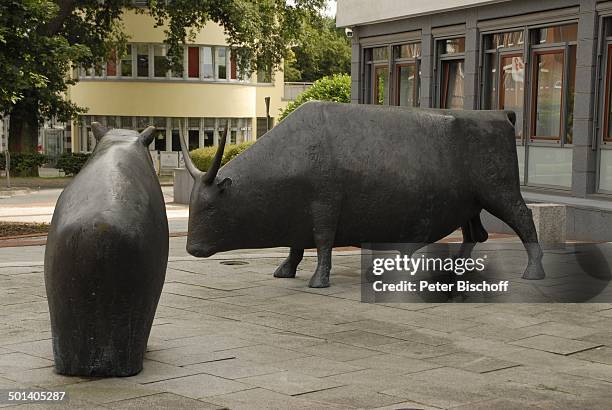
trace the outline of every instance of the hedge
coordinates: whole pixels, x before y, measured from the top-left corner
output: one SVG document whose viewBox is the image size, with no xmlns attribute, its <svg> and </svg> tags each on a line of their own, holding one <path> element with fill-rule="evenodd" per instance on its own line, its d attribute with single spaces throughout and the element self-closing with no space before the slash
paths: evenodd
<svg viewBox="0 0 612 410">
<path fill-rule="evenodd" d="M 43 154 L 39 153 L 10 153 L 10 168 L 11 174 L 17 175 L 37 168 L 43 165 L 47 161 L 47 157 Z M 3 151 L 0 155 L 0 170 L 6 170 L 6 159 L 5 154 Z"/>
<path fill-rule="evenodd" d="M 208 170 L 212 164 L 217 148 L 216 146 L 212 146 L 194 150 L 190 152 L 191 157 L 196 167 L 202 171 Z M 221 165 L 224 165 L 231 160 L 243 152 L 252 145 L 255 141 L 250 141 L 239 144 L 226 145 Z"/>
<path fill-rule="evenodd" d="M 351 99 L 351 77 L 347 74 L 335 74 L 335 75 L 324 77 L 314 82 L 312 86 L 297 96 L 295 100 L 289 103 L 281 112 L 279 118 L 281 121 L 301 105 L 308 101 L 330 101 L 344 103 L 350 103 Z"/>
<path fill-rule="evenodd" d="M 91 155 L 90 153 L 64 153 L 58 159 L 56 167 L 59 169 L 63 170 L 66 175 L 74 175 L 78 174 L 85 164 Z"/>
</svg>

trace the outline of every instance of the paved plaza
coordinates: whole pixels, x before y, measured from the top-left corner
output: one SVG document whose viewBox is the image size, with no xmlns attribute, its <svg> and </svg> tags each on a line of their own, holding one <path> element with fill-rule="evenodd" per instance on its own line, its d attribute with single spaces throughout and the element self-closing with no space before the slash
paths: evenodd
<svg viewBox="0 0 612 410">
<path fill-rule="evenodd" d="M 50 325 L 43 278 L 44 245 L 0 247 L 0 389 L 44 389 L 66 391 L 70 401 L 58 405 L 22 404 L 19 408 L 123 409 L 128 408 L 171 409 L 260 409 L 328 409 L 363 408 L 416 409 L 443 408 L 478 409 L 609 409 L 612 402 L 612 304 L 509 304 L 409 303 L 367 304 L 360 302 L 360 255 L 358 250 L 340 249 L 335 252 L 331 288 L 311 289 L 306 285 L 316 263 L 315 252 L 307 252 L 296 279 L 274 279 L 271 274 L 287 253 L 285 249 L 228 252 L 208 259 L 194 259 L 185 252 L 185 236 L 173 236 L 166 281 L 149 341 L 143 372 L 134 378 L 92 379 L 62 377 L 53 372 Z M 527 257 L 517 253 L 516 277 L 510 278 L 518 284 Z M 516 238 L 492 239 L 501 244 L 516 245 Z M 175 235 L 185 221 L 177 219 Z"/>
</svg>

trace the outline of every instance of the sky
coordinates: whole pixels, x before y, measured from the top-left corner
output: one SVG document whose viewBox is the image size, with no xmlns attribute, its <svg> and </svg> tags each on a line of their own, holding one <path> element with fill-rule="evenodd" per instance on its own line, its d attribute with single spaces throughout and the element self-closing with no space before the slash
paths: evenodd
<svg viewBox="0 0 612 410">
<path fill-rule="evenodd" d="M 326 14 L 331 17 L 335 17 L 336 13 L 336 0 L 328 0 L 327 3 L 328 3 L 327 7 Z"/>
</svg>

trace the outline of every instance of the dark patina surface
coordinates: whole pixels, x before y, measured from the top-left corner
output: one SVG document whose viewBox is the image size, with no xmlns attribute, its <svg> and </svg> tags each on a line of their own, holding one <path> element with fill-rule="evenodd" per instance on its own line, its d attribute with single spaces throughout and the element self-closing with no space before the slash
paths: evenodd
<svg viewBox="0 0 612 410">
<path fill-rule="evenodd" d="M 108 131 L 95 122 L 92 127 L 98 143 L 87 164 L 60 196 L 53 216 L 45 253 L 45 281 L 50 311 L 56 372 L 61 374 L 84 376 L 128 376 L 140 372 L 153 319 L 164 281 L 167 262 L 169 237 L 164 200 L 147 147 L 153 140 L 153 127 L 148 128 L 140 134 L 134 131 L 115 129 Z"/>
<path fill-rule="evenodd" d="M 521 195 L 514 132 L 514 113 L 500 111 L 458 111 L 312 102 L 303 105 L 238 157 L 219 169 L 225 138 L 221 142 L 214 165 L 205 173 L 199 172 L 188 159 L 185 164 L 196 180 L 191 196 L 187 250 L 190 254 L 202 257 L 233 249 L 290 246 L 290 255 L 273 274 L 277 277 L 294 277 L 305 248 L 317 247 L 318 265 L 310 281 L 310 287 L 328 287 L 332 247 L 389 242 L 425 244 L 437 241 L 461 227 L 464 240 L 459 256 L 468 257 L 476 242 L 487 240 L 487 234 L 480 221 L 480 212 L 485 209 L 505 222 L 517 232 L 527 249 L 529 261 L 523 277 L 529 279 L 543 278 L 542 256 L 531 214 Z M 188 153 L 181 137 L 183 153 Z"/>
</svg>

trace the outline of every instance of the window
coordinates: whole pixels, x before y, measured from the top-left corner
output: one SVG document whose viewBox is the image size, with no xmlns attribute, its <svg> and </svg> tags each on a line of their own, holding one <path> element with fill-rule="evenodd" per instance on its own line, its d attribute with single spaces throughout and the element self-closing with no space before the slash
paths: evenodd
<svg viewBox="0 0 612 410">
<path fill-rule="evenodd" d="M 227 79 L 227 72 L 226 51 L 226 47 L 216 47 L 216 54 L 215 59 L 216 65 L 217 79 Z"/>
<path fill-rule="evenodd" d="M 154 132 L 154 142 L 153 149 L 156 151 L 166 151 L 166 117 L 153 117 L 153 124 L 156 128 Z"/>
<path fill-rule="evenodd" d="M 214 79 L 214 74 L 213 55 L 211 47 L 202 47 L 203 61 L 202 72 L 203 70 L 203 79 Z"/>
<path fill-rule="evenodd" d="M 573 140 L 573 109 L 575 77 L 577 25 L 556 26 L 538 29 L 534 33 L 532 52 L 533 67 L 531 123 L 531 139 L 571 144 Z"/>
<path fill-rule="evenodd" d="M 419 103 L 420 85 L 419 60 L 421 53 L 421 47 L 420 43 L 407 44 L 394 46 L 395 79 L 396 83 L 395 88 L 395 104 L 401 106 L 407 106 L 418 107 Z"/>
<path fill-rule="evenodd" d="M 259 68 L 257 72 L 257 82 L 260 83 L 268 84 L 272 82 L 272 76 L 271 69 L 267 68 Z"/>
<path fill-rule="evenodd" d="M 484 39 L 485 47 L 483 97 L 480 105 L 485 109 L 500 109 L 513 111 L 516 115 L 516 139 L 522 139 L 523 133 L 524 103 L 525 89 L 524 36 L 525 30 L 488 35 Z"/>
<path fill-rule="evenodd" d="M 382 105 L 387 103 L 388 101 L 386 97 L 387 93 L 388 75 L 388 67 L 384 66 L 379 66 L 374 68 L 374 77 L 373 82 L 374 86 L 373 91 L 373 97 L 372 102 L 373 104 Z"/>
<path fill-rule="evenodd" d="M 126 129 L 132 129 L 133 127 L 133 120 L 131 116 L 123 116 L 121 117 L 120 118 L 120 124 L 121 128 Z"/>
<path fill-rule="evenodd" d="M 126 49 L 122 55 L 120 63 L 121 65 L 121 76 L 124 77 L 132 77 L 132 47 L 131 45 L 127 45 Z"/>
<path fill-rule="evenodd" d="M 464 103 L 464 60 L 450 60 L 442 62 L 442 83 L 440 104 L 440 108 L 457 109 L 463 109 Z"/>
<path fill-rule="evenodd" d="M 213 118 L 204 118 L 204 146 L 213 146 L 214 144 L 214 139 L 215 119 Z"/>
<path fill-rule="evenodd" d="M 450 109 L 463 109 L 464 105 L 464 63 L 465 39 L 462 37 L 438 41 L 439 69 L 440 69 L 439 80 L 439 107 Z"/>
<path fill-rule="evenodd" d="M 199 78 L 200 74 L 199 65 L 200 65 L 199 58 L 200 52 L 199 54 L 200 48 L 198 47 L 188 47 L 188 78 Z"/>
<path fill-rule="evenodd" d="M 137 68 L 137 77 L 149 77 L 149 46 L 146 44 L 140 44 L 136 46 Z"/>
<path fill-rule="evenodd" d="M 188 118 L 188 146 L 190 151 L 199 148 L 200 124 L 200 118 Z"/>
<path fill-rule="evenodd" d="M 168 61 L 166 54 L 166 47 L 163 45 L 153 45 L 153 67 L 154 77 L 159 78 L 165 78 L 169 68 Z"/>
<path fill-rule="evenodd" d="M 388 93 L 389 87 L 389 47 L 384 46 L 382 47 L 377 47 L 365 50 L 366 56 L 366 67 L 369 79 L 369 88 L 368 86 L 366 101 L 371 104 L 383 105 L 389 103 Z"/>
</svg>

